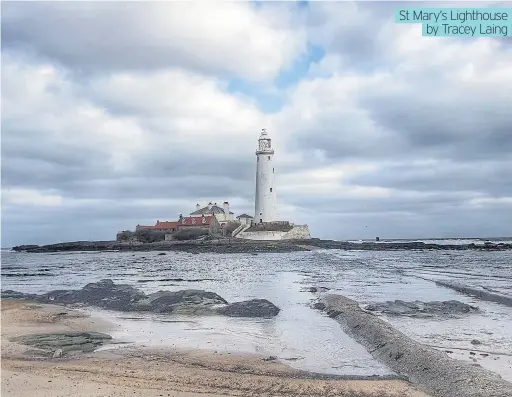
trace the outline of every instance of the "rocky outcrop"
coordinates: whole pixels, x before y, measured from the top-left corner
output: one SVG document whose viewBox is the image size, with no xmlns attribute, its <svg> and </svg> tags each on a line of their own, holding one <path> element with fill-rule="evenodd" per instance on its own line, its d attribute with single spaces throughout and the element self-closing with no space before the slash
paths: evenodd
<svg viewBox="0 0 512 397">
<path fill-rule="evenodd" d="M 424 302 L 420 301 L 408 302 L 400 300 L 395 300 L 367 305 L 365 310 L 372 311 L 376 311 L 397 316 L 420 317 L 453 317 L 478 311 L 478 308 L 455 300 L 443 301 Z"/>
<path fill-rule="evenodd" d="M 16 246 L 12 248 L 14 251 L 23 252 L 30 252 L 34 253 L 51 252 L 74 251 L 97 251 L 116 250 L 117 241 L 77 241 L 75 242 L 69 242 L 46 245 L 42 246 L 32 245 L 26 245 Z"/>
<path fill-rule="evenodd" d="M 98 282 L 88 284 L 80 290 L 57 290 L 38 296 L 37 300 L 41 302 L 50 303 L 73 304 L 81 303 L 88 305 L 97 306 L 102 308 L 123 311 L 128 311 L 133 310 L 135 302 L 143 299 L 146 295 L 132 286 L 123 284 L 116 284 L 111 280 L 106 279 Z"/>
<path fill-rule="evenodd" d="M 458 292 L 475 297 L 482 300 L 494 302 L 502 304 L 509 306 L 512 306 L 512 297 L 499 294 L 468 286 L 446 282 L 436 281 L 437 285 L 452 289 Z"/>
<path fill-rule="evenodd" d="M 43 351 L 52 353 L 53 357 L 56 358 L 60 357 L 64 353 L 72 351 L 78 351 L 89 352 L 102 345 L 106 341 L 112 339 L 110 335 L 96 332 L 67 332 L 63 333 L 36 334 L 28 335 L 24 335 L 10 339 L 11 341 L 26 345 L 32 346 Z"/>
<path fill-rule="evenodd" d="M 95 283 L 88 284 L 80 290 L 56 290 L 41 295 L 31 294 L 26 294 L 10 290 L 2 291 L 1 298 L 27 299 L 44 303 L 73 304 L 89 305 L 117 311 L 148 311 L 158 313 L 191 314 L 220 314 L 235 317 L 275 317 L 281 310 L 265 299 L 257 299 L 229 304 L 225 299 L 213 292 L 193 289 L 177 291 L 161 291 L 148 295 L 129 285 L 123 284 L 115 284 L 112 280 L 106 279 Z"/>
<path fill-rule="evenodd" d="M 212 240 L 196 241 L 170 241 L 150 243 L 139 243 L 135 244 L 115 241 L 93 241 L 71 242 L 41 246 L 27 245 L 13 247 L 13 251 L 40 253 L 66 251 L 101 251 L 108 250 L 131 251 L 178 251 L 196 253 L 208 252 L 219 253 L 287 252 L 300 251 L 308 251 L 312 248 L 306 248 L 303 239 L 293 239 L 277 241 L 262 241 L 234 238 L 221 238 Z M 427 244 L 423 242 L 371 242 L 355 243 L 313 238 L 307 240 L 308 247 L 324 249 L 361 250 L 381 251 L 396 250 L 475 250 L 496 251 L 512 249 L 512 243 L 486 244 L 463 244 L 459 245 Z"/>
<path fill-rule="evenodd" d="M 378 317 L 360 308 L 357 302 L 340 295 L 326 295 L 322 301 L 326 313 L 340 323 L 346 333 L 364 346 L 378 360 L 387 365 L 398 374 L 407 376 L 409 380 L 418 385 L 431 395 L 437 397 L 512 397 L 512 385 L 504 380 L 498 375 L 479 367 L 457 360 L 452 359 L 442 352 L 417 342 L 395 329 L 389 324 Z"/>
<path fill-rule="evenodd" d="M 228 305 L 217 309 L 217 313 L 232 317 L 272 317 L 276 316 L 280 312 L 279 308 L 269 301 L 264 299 L 253 299 L 248 301 L 236 302 Z"/>
<path fill-rule="evenodd" d="M 214 307 L 217 305 L 227 304 L 227 301 L 215 293 L 202 290 L 182 290 L 180 291 L 162 291 L 151 294 L 139 301 L 134 306 L 135 310 L 145 310 L 160 313 L 191 314 L 210 314 L 214 312 Z"/>
</svg>

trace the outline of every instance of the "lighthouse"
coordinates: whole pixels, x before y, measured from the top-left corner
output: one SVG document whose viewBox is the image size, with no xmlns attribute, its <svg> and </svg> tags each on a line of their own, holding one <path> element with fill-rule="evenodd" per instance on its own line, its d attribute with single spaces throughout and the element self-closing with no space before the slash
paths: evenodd
<svg viewBox="0 0 512 397">
<path fill-rule="evenodd" d="M 258 147 L 256 153 L 257 159 L 256 182 L 255 205 L 255 211 L 254 222 L 258 223 L 277 221 L 277 204 L 275 186 L 275 170 L 273 161 L 274 151 L 271 145 L 271 140 L 265 128 L 263 129 L 258 140 Z"/>
</svg>

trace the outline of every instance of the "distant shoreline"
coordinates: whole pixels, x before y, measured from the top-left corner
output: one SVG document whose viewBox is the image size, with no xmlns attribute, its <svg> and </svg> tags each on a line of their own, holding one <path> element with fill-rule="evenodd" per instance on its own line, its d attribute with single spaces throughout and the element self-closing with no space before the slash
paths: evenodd
<svg viewBox="0 0 512 397">
<path fill-rule="evenodd" d="M 487 242 L 480 244 L 471 243 L 465 244 L 443 244 L 427 243 L 416 241 L 408 241 L 353 242 L 317 239 L 303 240 L 259 241 L 228 238 L 225 239 L 162 242 L 142 244 L 134 244 L 120 243 L 116 241 L 85 241 L 69 242 L 46 245 L 24 245 L 13 247 L 12 250 L 18 252 L 40 253 L 59 252 L 94 251 L 178 251 L 194 253 L 248 253 L 271 252 L 277 253 L 282 252 L 309 251 L 320 249 L 363 250 L 379 251 L 402 250 L 478 250 L 493 251 L 512 250 L 512 240 L 509 244 L 504 242 L 496 243 Z"/>
</svg>

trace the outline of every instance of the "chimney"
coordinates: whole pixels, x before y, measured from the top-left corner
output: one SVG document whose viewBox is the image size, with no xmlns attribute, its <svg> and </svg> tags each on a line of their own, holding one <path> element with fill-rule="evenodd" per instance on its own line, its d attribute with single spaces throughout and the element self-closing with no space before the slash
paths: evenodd
<svg viewBox="0 0 512 397">
<path fill-rule="evenodd" d="M 228 201 L 225 201 L 223 204 L 223 208 L 226 215 L 229 215 L 229 205 Z"/>
<path fill-rule="evenodd" d="M 200 208 L 200 206 L 198 202 L 196 205 L 196 210 L 199 210 Z"/>
</svg>

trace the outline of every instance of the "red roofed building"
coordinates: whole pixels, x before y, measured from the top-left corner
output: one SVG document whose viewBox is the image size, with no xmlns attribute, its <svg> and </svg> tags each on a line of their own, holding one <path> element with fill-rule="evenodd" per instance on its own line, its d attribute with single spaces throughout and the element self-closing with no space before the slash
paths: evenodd
<svg viewBox="0 0 512 397">
<path fill-rule="evenodd" d="M 168 232 L 173 232 L 177 231 L 178 227 L 178 222 L 168 221 L 157 221 L 156 225 L 154 226 L 154 230 Z"/>
<path fill-rule="evenodd" d="M 137 225 L 136 227 L 136 231 L 145 230 L 157 231 L 161 231 L 170 233 L 174 232 L 178 230 L 178 222 L 166 221 L 161 221 L 157 220 L 156 224 L 153 226 L 149 226 Z"/>
<path fill-rule="evenodd" d="M 214 215 L 206 216 L 202 215 L 204 216 L 198 217 L 191 216 L 187 217 L 180 217 L 177 228 L 178 227 L 179 230 L 183 229 L 192 228 L 201 228 L 208 229 L 212 233 L 217 233 L 220 226 L 220 223 Z"/>
</svg>

